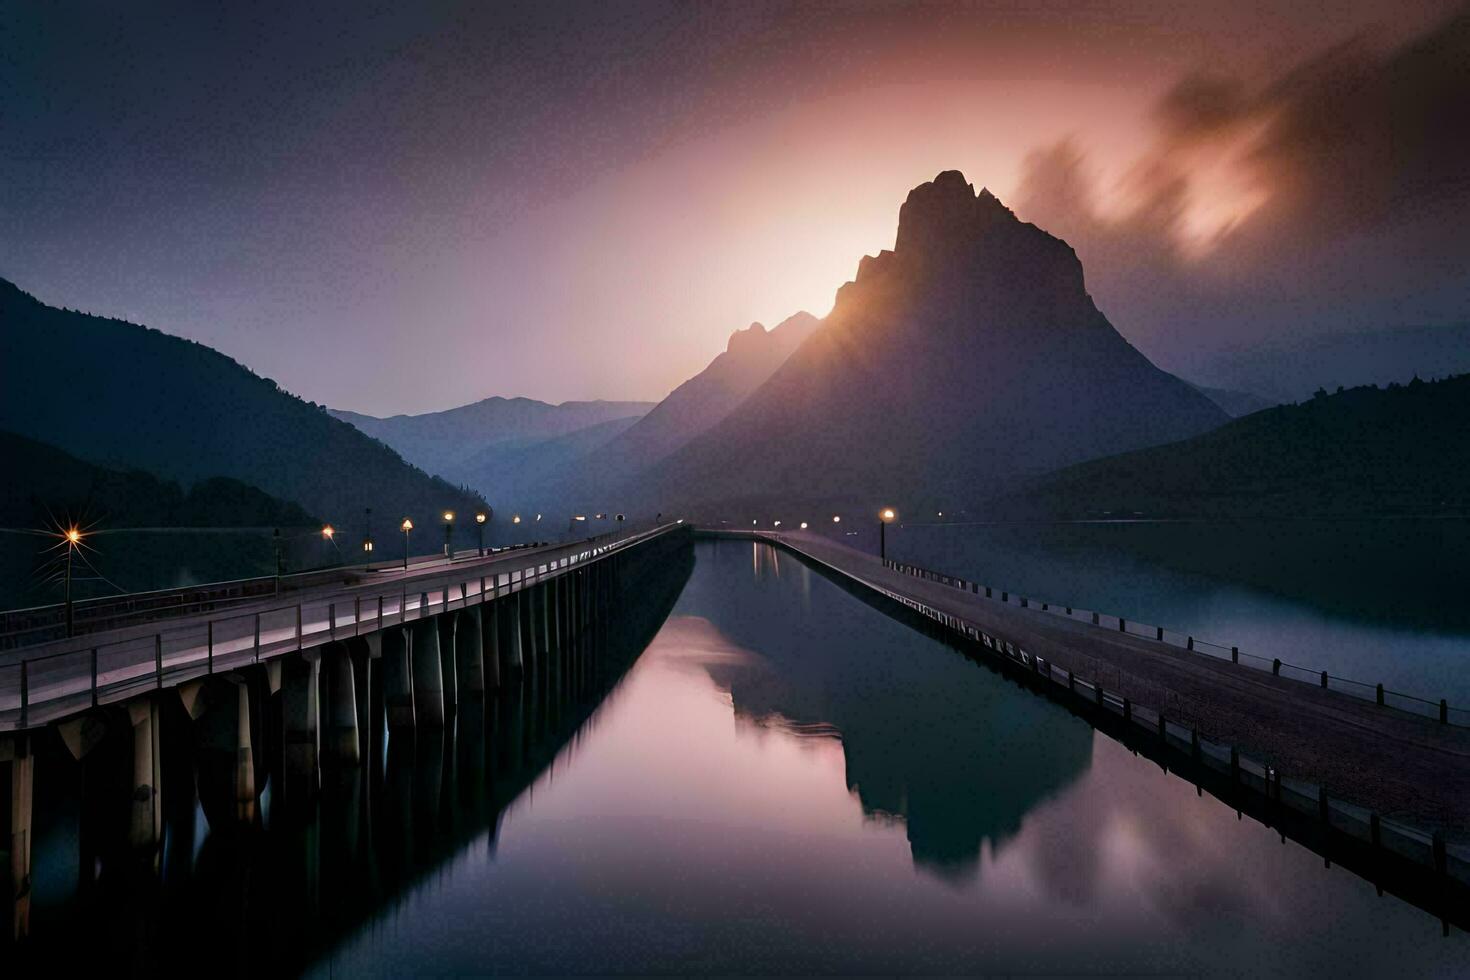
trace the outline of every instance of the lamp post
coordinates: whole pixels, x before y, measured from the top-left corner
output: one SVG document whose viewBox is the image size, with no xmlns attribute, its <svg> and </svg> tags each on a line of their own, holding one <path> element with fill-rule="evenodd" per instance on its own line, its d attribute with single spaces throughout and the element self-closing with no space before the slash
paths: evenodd
<svg viewBox="0 0 1470 980">
<path fill-rule="evenodd" d="M 481 557 L 485 556 L 484 533 L 484 527 L 488 518 L 486 513 L 482 512 L 476 512 L 475 519 L 477 527 L 478 543 L 478 552 Z"/>
<path fill-rule="evenodd" d="M 71 576 L 73 554 L 81 540 L 83 534 L 75 527 L 71 527 L 65 531 L 65 536 L 67 548 L 65 574 L 64 597 L 66 637 L 70 638 L 73 634 L 73 607 L 71 593 Z"/>
<path fill-rule="evenodd" d="M 365 508 L 365 532 L 362 547 L 366 560 L 371 561 L 371 556 L 374 549 L 371 531 L 371 518 L 372 508 Z"/>
<path fill-rule="evenodd" d="M 880 513 L 880 560 L 886 560 L 886 526 L 896 518 L 896 513 L 892 507 L 883 509 Z"/>
<path fill-rule="evenodd" d="M 445 536 L 444 550 L 446 558 L 452 560 L 451 541 L 453 530 L 453 525 L 454 515 L 453 511 L 445 510 L 442 515 L 444 524 Z"/>
<path fill-rule="evenodd" d="M 410 541 L 410 533 L 413 528 L 413 523 L 410 518 L 404 517 L 400 525 L 402 531 L 405 539 L 405 549 L 403 563 L 403 567 L 405 571 L 409 568 Z"/>
</svg>

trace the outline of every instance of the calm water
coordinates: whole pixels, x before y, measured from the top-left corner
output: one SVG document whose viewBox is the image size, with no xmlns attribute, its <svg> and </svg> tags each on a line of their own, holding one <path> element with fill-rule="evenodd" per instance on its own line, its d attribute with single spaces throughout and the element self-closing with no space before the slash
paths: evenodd
<svg viewBox="0 0 1470 980">
<path fill-rule="evenodd" d="M 393 907 L 374 917 L 313 965 L 315 974 L 491 971 L 946 972 L 992 971 L 1456 974 L 1470 955 L 1465 935 L 1440 938 L 1439 922 L 1288 842 L 1142 760 L 1066 713 L 886 618 L 807 569 L 760 546 L 700 544 L 694 573 L 663 628 L 598 713 L 591 731 L 511 805 L 499 824 Z"/>
<path fill-rule="evenodd" d="M 579 691 L 529 692 L 462 716 L 450 741 L 391 742 L 362 784 L 332 789 L 311 818 L 293 820 L 267 798 L 265 830 L 243 842 L 212 835 L 199 807 L 171 818 L 162 886 L 88 885 L 96 872 L 65 821 L 66 793 L 38 789 L 37 894 L 33 917 L 38 941 L 64 945 L 76 932 L 88 888 L 109 927 L 88 934 L 149 964 L 192 942 L 186 965 L 246 973 L 285 967 L 318 976 L 480 973 L 894 973 L 929 972 L 1463 975 L 1470 942 L 1458 929 L 1442 939 L 1439 921 L 1236 813 L 1052 705 L 876 611 L 789 557 L 747 542 L 701 543 L 647 627 L 628 631 L 626 655 L 608 655 L 598 680 Z"/>
</svg>

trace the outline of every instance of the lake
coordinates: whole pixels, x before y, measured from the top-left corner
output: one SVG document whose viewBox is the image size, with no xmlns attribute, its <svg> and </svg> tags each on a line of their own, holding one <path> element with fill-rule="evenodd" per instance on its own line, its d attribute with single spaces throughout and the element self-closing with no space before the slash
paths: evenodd
<svg viewBox="0 0 1470 980">
<path fill-rule="evenodd" d="M 240 837 L 212 833 L 197 801 L 171 807 L 161 876 L 127 876 L 83 840 L 89 809 L 86 777 L 43 787 L 46 759 L 39 760 L 32 951 L 57 964 L 76 957 L 129 957 L 138 968 L 208 967 L 249 975 L 286 970 L 319 976 L 537 972 L 542 973 L 1152 973 L 1458 975 L 1470 957 L 1466 935 L 1355 876 L 1169 774 L 1069 713 L 877 611 L 804 565 L 762 544 L 701 541 L 662 593 L 651 583 L 647 623 L 613 635 L 593 681 L 522 689 L 462 712 L 447 738 L 391 739 L 359 779 L 326 783 L 319 807 L 293 814 L 264 792 L 262 829 Z"/>
</svg>

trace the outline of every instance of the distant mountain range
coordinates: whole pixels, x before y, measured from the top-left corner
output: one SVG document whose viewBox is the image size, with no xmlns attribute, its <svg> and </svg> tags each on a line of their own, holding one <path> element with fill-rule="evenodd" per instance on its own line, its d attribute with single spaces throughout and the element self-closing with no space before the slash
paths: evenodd
<svg viewBox="0 0 1470 980">
<path fill-rule="evenodd" d="M 1414 377 L 1441 377 L 1470 372 L 1470 324 L 1455 325 L 1394 327 L 1294 340 L 1284 340 L 1278 345 L 1203 357 L 1189 369 L 1190 376 L 1220 387 L 1255 393 L 1274 405 L 1309 398 L 1315 389 L 1406 383 Z"/>
<path fill-rule="evenodd" d="M 474 487 L 504 511 L 508 509 L 544 510 L 550 502 L 546 488 L 557 488 L 559 501 L 568 495 L 565 480 L 576 478 L 585 469 L 584 462 L 599 449 L 639 422 L 638 416 L 602 422 L 565 434 L 536 441 L 504 440 L 490 444 L 476 453 L 460 466 L 447 469 L 445 474 L 453 481 Z"/>
<path fill-rule="evenodd" d="M 756 391 L 822 323 L 808 312 L 798 312 L 768 331 L 760 322 L 731 334 L 725 350 L 714 358 L 705 369 L 684 383 L 625 431 L 591 451 L 584 459 L 572 460 L 544 474 L 545 482 L 582 509 L 618 506 L 616 488 L 634 485 L 648 469 L 720 422 Z"/>
<path fill-rule="evenodd" d="M 492 446 L 504 449 L 522 448 L 607 422 L 643 416 L 655 405 L 651 402 L 571 401 L 557 405 L 526 398 L 505 398 L 496 396 L 448 410 L 418 415 L 397 415 L 385 419 L 331 408 L 330 414 L 390 446 L 409 461 L 435 475 L 473 472 L 472 459 Z"/>
<path fill-rule="evenodd" d="M 149 527 L 304 527 L 318 524 L 317 519 L 293 502 L 283 501 L 238 480 L 222 477 L 201 480 L 186 490 L 175 481 L 161 480 L 144 471 L 112 469 L 88 463 L 54 447 L 7 432 L 0 432 L 0 457 L 6 464 L 0 471 L 0 526 L 55 531 L 75 523 L 87 526 L 97 523 L 110 529 Z"/>
<path fill-rule="evenodd" d="M 988 508 L 993 515 L 1047 518 L 1355 516 L 1470 513 L 1470 374 L 1439 381 L 1347 389 L 1255 413 L 1192 439 L 1083 463 L 1046 476 Z"/>
<path fill-rule="evenodd" d="M 727 416 L 625 486 L 657 507 L 805 500 L 858 503 L 975 501 L 1024 477 L 1084 459 L 1197 435 L 1227 421 L 1226 413 L 1194 387 L 1154 366 L 1115 331 L 1085 291 L 1081 265 L 1068 245 L 1018 218 L 987 191 L 976 192 L 960 173 L 951 170 L 912 191 L 900 211 L 895 249 L 861 261 L 856 280 L 840 288 L 833 311 L 778 369 Z"/>
<path fill-rule="evenodd" d="M 1279 403 L 1249 392 L 1209 387 L 1197 384 L 1193 386 L 1213 402 L 1232 418 L 1239 417 L 1270 407 Z"/>
<path fill-rule="evenodd" d="M 445 508 L 468 513 L 485 505 L 480 498 L 408 464 L 388 447 L 208 347 L 130 323 L 46 306 L 5 280 L 0 282 L 0 369 L 0 428 L 56 447 L 91 463 L 118 469 L 138 469 L 185 484 L 221 476 L 244 482 L 330 522 L 357 521 L 370 506 L 388 522 L 406 514 L 428 521 Z"/>
</svg>

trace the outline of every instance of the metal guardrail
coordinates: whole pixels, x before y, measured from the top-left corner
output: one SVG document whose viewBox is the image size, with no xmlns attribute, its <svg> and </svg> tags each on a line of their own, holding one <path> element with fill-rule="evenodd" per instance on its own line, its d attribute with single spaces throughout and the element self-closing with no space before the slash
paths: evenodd
<svg viewBox="0 0 1470 980">
<path fill-rule="evenodd" d="M 365 565 L 338 565 L 306 570 L 279 577 L 263 576 L 207 583 L 189 587 L 156 590 L 80 600 L 73 603 L 74 633 L 100 632 L 138 622 L 211 611 L 223 605 L 255 601 L 282 592 L 328 584 L 348 576 L 396 570 L 390 562 Z M 65 637 L 65 603 L 0 611 L 0 652 Z M 545 542 L 487 549 L 487 555 L 545 546 Z M 476 548 L 457 551 L 455 557 L 480 557 Z"/>
<path fill-rule="evenodd" d="M 567 552 L 532 556 L 530 565 L 498 572 L 477 562 L 456 570 L 451 565 L 423 577 L 399 579 L 390 590 L 370 583 L 327 595 L 304 595 L 294 602 L 232 612 L 160 630 L 123 630 L 134 635 L 106 640 L 105 633 L 46 643 L 30 657 L 20 650 L 0 655 L 0 731 L 36 727 L 98 705 L 116 702 L 156 689 L 266 661 L 274 657 L 450 611 L 467 608 L 534 585 L 565 570 L 627 548 L 680 525 L 668 524 L 621 536 L 609 534 L 566 545 Z M 486 574 L 461 574 L 482 567 Z"/>
<path fill-rule="evenodd" d="M 1288 663 L 1278 658 L 1268 658 L 1241 651 L 1238 646 L 1226 646 L 1206 641 L 1192 634 L 1081 608 L 1058 604 L 1012 593 L 907 563 L 884 559 L 883 564 L 892 570 L 963 591 L 1055 615 L 1193 652 L 1336 692 L 1457 727 L 1470 727 L 1470 709 L 1450 705 L 1446 699 L 1435 701 L 1387 688 L 1381 683 L 1373 684 L 1332 674 L 1327 671 Z"/>
</svg>

